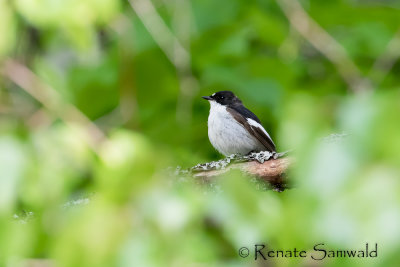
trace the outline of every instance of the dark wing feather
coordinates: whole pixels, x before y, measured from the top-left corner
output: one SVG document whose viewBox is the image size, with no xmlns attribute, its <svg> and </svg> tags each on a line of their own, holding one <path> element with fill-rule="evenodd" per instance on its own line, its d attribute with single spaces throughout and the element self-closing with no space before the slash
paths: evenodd
<svg viewBox="0 0 400 267">
<path fill-rule="evenodd" d="M 275 145 L 271 138 L 267 135 L 265 134 L 263 130 L 258 127 L 249 124 L 247 120 L 247 118 L 253 119 L 253 120 L 257 122 L 261 125 L 260 121 L 259 120 L 256 115 L 249 110 L 247 109 L 243 106 L 239 107 L 241 108 L 227 107 L 227 110 L 234 118 L 237 121 L 250 133 L 265 147 L 267 151 L 274 152 L 276 151 Z"/>
<path fill-rule="evenodd" d="M 260 123 L 260 121 L 256 115 L 249 110 L 244 106 L 241 104 L 239 105 L 234 105 L 227 107 L 236 111 L 240 114 L 245 118 L 250 118 L 254 120 L 259 123 Z"/>
</svg>

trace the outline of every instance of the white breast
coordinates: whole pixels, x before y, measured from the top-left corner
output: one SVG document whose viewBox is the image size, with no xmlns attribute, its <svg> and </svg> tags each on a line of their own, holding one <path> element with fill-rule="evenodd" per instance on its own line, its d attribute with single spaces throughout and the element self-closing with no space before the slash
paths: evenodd
<svg viewBox="0 0 400 267">
<path fill-rule="evenodd" d="M 218 151 L 226 156 L 233 154 L 240 154 L 244 155 L 252 151 L 260 151 L 265 149 L 263 145 L 254 137 L 248 133 L 246 129 L 232 117 L 232 115 L 227 111 L 225 106 L 219 104 L 214 101 L 210 101 L 211 106 L 208 121 L 208 135 L 211 143 Z"/>
</svg>

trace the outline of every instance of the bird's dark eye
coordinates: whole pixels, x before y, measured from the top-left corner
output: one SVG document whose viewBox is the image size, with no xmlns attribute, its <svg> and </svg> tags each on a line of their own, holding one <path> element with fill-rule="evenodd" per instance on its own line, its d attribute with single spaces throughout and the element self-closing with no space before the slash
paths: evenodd
<svg viewBox="0 0 400 267">
<path fill-rule="evenodd" d="M 224 99 L 224 96 L 221 96 L 220 99 Z"/>
</svg>

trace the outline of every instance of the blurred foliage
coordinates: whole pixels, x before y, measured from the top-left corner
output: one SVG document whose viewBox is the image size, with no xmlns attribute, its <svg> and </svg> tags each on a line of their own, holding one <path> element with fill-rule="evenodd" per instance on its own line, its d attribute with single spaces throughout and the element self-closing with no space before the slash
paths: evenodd
<svg viewBox="0 0 400 267">
<path fill-rule="evenodd" d="M 38 263 L 59 266 L 264 266 L 262 262 L 255 262 L 253 253 L 244 260 L 237 252 L 240 247 L 263 243 L 274 249 L 311 249 L 314 245 L 323 242 L 331 249 L 362 248 L 366 242 L 379 244 L 378 259 L 331 258 L 319 263 L 308 259 L 268 259 L 264 264 L 274 266 L 395 266 L 399 263 L 400 207 L 400 123 L 400 64 L 396 59 L 397 44 L 387 64 L 375 64 L 399 30 L 400 4 L 393 0 L 362 0 L 302 1 L 302 5 L 314 20 L 343 46 L 364 75 L 370 79 L 374 91 L 353 95 L 333 64 L 315 49 L 293 29 L 276 1 L 208 0 L 179 1 L 136 0 L 147 13 L 146 3 L 153 4 L 160 20 L 153 20 L 154 26 L 144 23 L 127 1 L 59 0 L 0 0 L 0 179 L 0 266 L 30 266 L 32 259 L 47 259 Z M 280 192 L 258 190 L 248 178 L 234 172 L 221 178 L 212 190 L 188 179 L 180 180 L 169 175 L 167 167 L 180 165 L 186 167 L 220 158 L 207 139 L 208 104 L 199 97 L 223 89 L 233 90 L 253 112 L 257 114 L 276 142 L 279 150 L 296 149 L 293 155 L 297 160 L 289 175 L 296 188 Z M 90 129 L 78 120 L 66 121 L 20 87 L 5 74 L 6 62 L 11 59 L 19 61 L 60 94 L 68 112 L 74 105 L 107 136 L 93 146 Z M 167 56 L 159 40 L 164 34 L 152 28 L 160 21 L 180 40 L 190 56 L 189 69 L 179 69 Z M 341 142 L 321 143 L 320 138 L 335 132 L 348 134 Z M 181 87 L 190 78 L 198 87 Z M 190 113 L 186 121 L 178 120 L 182 112 Z M 189 108 L 179 109 L 180 101 Z M 16 79 L 26 79 L 21 73 Z"/>
</svg>

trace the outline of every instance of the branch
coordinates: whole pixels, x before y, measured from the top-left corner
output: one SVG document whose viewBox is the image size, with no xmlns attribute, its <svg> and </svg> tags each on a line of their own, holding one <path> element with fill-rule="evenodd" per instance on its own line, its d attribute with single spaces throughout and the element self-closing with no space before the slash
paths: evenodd
<svg viewBox="0 0 400 267">
<path fill-rule="evenodd" d="M 9 59 L 1 66 L 0 73 L 6 77 L 15 84 L 17 85 L 38 101 L 48 110 L 55 114 L 67 124 L 77 123 L 84 127 L 90 138 L 87 142 L 95 152 L 97 150 L 97 145 L 106 138 L 103 132 L 92 122 L 81 111 L 71 104 L 64 102 L 60 94 L 50 86 L 42 81 L 37 75 L 24 65 L 14 60 Z"/>
<path fill-rule="evenodd" d="M 147 30 L 154 40 L 170 61 L 177 69 L 179 69 L 186 66 L 190 56 L 189 52 L 188 52 L 177 38 L 168 27 L 158 13 L 151 1 L 147 0 L 129 0 L 130 5 L 144 25 Z"/>
<path fill-rule="evenodd" d="M 176 4 L 181 8 L 186 10 L 174 13 L 185 14 L 182 18 L 174 16 L 174 26 L 180 25 L 178 32 L 181 36 L 181 40 L 171 31 L 157 11 L 156 8 L 150 0 L 129 0 L 130 5 L 154 40 L 169 60 L 175 67 L 179 81 L 180 91 L 177 101 L 177 107 L 176 116 L 179 123 L 187 123 L 191 120 L 193 100 L 199 89 L 198 83 L 197 79 L 193 76 L 191 69 L 190 40 L 190 19 L 189 15 L 191 11 L 189 5 L 186 0 Z"/>
<path fill-rule="evenodd" d="M 234 169 L 238 169 L 245 174 L 257 177 L 273 186 L 277 190 L 281 191 L 286 188 L 286 184 L 285 173 L 286 171 L 293 161 L 293 159 L 289 157 L 284 157 L 288 152 L 277 153 L 275 152 L 271 153 L 267 151 L 262 151 L 257 153 L 253 153 L 243 156 L 233 154 L 221 160 L 197 165 L 186 170 L 181 170 L 179 166 L 175 172 L 175 176 L 181 177 L 186 176 L 197 178 L 197 180 L 203 183 L 208 183 L 213 181 L 216 177 L 224 174 Z"/>
<path fill-rule="evenodd" d="M 393 37 L 389 42 L 384 53 L 380 57 L 376 59 L 372 68 L 371 67 L 370 75 L 378 86 L 384 79 L 393 67 L 396 62 L 400 57 L 400 30 L 399 28 Z"/>
<path fill-rule="evenodd" d="M 293 159 L 289 157 L 283 157 L 285 158 L 272 159 L 261 163 L 257 161 L 251 161 L 247 162 L 237 163 L 230 165 L 226 168 L 217 170 L 209 170 L 193 173 L 194 178 L 202 178 L 206 180 L 216 177 L 228 172 L 233 169 L 239 169 L 244 173 L 250 175 L 255 176 L 264 180 L 272 184 L 279 184 L 284 183 L 285 173 L 288 168 L 293 161 Z"/>
<path fill-rule="evenodd" d="M 370 81 L 362 76 L 361 72 L 352 60 L 348 56 L 344 48 L 315 21 L 310 17 L 297 0 L 277 0 L 277 2 L 290 22 L 291 26 L 295 29 L 313 46 L 329 60 L 334 64 L 339 73 L 352 91 L 357 93 L 371 89 Z"/>
</svg>

